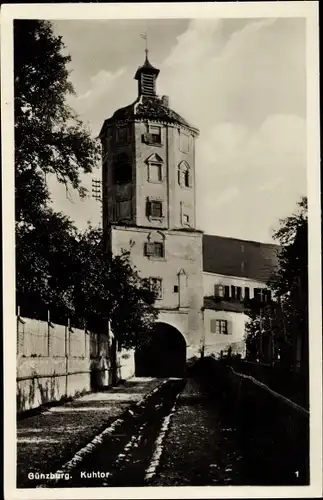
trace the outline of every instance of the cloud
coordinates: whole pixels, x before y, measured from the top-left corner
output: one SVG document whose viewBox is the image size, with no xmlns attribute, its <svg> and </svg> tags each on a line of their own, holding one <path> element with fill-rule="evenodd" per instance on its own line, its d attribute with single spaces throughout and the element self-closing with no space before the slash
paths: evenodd
<svg viewBox="0 0 323 500">
<path fill-rule="evenodd" d="M 113 91 L 118 87 L 118 82 L 127 70 L 124 68 L 120 68 L 115 72 L 111 72 L 104 70 L 100 70 L 97 74 L 90 78 L 90 88 L 84 93 L 75 96 L 75 100 L 80 103 L 82 100 L 83 112 L 85 107 L 88 108 L 96 104 L 101 99 L 104 94 L 108 94 Z"/>
<path fill-rule="evenodd" d="M 157 86 L 158 94 L 170 95 L 170 106 L 201 130 L 196 149 L 197 214 L 199 226 L 208 233 L 271 241 L 271 228 L 279 218 L 292 213 L 299 196 L 306 194 L 306 107 L 305 20 L 300 18 L 264 19 L 217 19 L 191 20 L 176 39 L 175 29 L 180 32 L 179 27 L 173 27 L 168 40 L 168 20 L 160 21 L 158 43 L 151 52 L 151 60 L 160 70 Z M 87 29 L 88 39 L 96 41 L 80 50 L 79 38 L 67 30 L 69 46 L 73 48 L 72 61 L 78 60 L 76 87 L 79 97 L 75 101 L 75 107 L 83 119 L 88 120 L 95 135 L 104 121 L 117 109 L 133 102 L 136 97 L 136 84 L 133 79 L 138 60 L 139 44 L 136 48 L 130 20 L 127 25 L 111 23 L 104 44 L 95 32 L 101 29 L 94 23 Z M 93 68 L 91 77 L 81 73 L 84 68 Z M 113 40 L 116 35 L 122 42 L 122 47 Z M 112 64 L 105 63 L 116 53 Z M 109 56 L 102 49 L 107 44 Z"/>
<path fill-rule="evenodd" d="M 251 21 L 226 39 L 221 35 L 226 20 L 197 20 L 191 22 L 187 31 L 178 38 L 177 46 L 172 50 L 161 69 L 160 83 L 163 89 L 162 93 L 169 94 L 173 103 L 180 107 L 179 112 L 188 113 L 187 118 L 203 129 L 209 126 L 212 121 L 229 121 L 258 124 L 269 114 L 283 113 L 305 115 L 305 32 L 303 19 L 268 19 Z"/>
<path fill-rule="evenodd" d="M 299 196 L 306 194 L 305 49 L 305 32 L 303 19 L 256 19 L 244 24 L 241 29 L 237 29 L 228 36 L 223 36 L 226 20 L 195 20 L 190 23 L 186 32 L 180 36 L 161 69 L 160 83 L 161 93 L 170 95 L 171 107 L 182 114 L 201 130 L 196 149 L 197 193 L 197 211 L 199 226 L 206 232 L 271 241 L 271 227 L 279 218 L 292 211 Z"/>
</svg>

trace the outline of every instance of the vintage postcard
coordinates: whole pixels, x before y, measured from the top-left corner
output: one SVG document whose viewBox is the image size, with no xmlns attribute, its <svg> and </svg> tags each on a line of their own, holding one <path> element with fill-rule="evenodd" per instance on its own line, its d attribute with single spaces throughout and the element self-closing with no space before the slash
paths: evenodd
<svg viewBox="0 0 323 500">
<path fill-rule="evenodd" d="M 182 498 L 319 497 L 322 489 L 322 357 L 318 38 L 318 2 L 153 3 L 4 5 L 1 12 L 3 169 L 5 499 L 115 498 Z"/>
</svg>

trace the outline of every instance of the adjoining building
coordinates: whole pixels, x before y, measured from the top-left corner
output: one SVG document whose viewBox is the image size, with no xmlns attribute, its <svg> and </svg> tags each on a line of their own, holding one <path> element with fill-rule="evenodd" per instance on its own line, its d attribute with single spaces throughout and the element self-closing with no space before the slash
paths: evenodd
<svg viewBox="0 0 323 500">
<path fill-rule="evenodd" d="M 130 251 L 132 262 L 143 278 L 147 278 L 158 293 L 156 304 L 159 314 L 152 348 L 136 356 L 136 370 L 138 375 L 180 375 L 185 368 L 186 359 L 201 352 L 203 348 L 218 350 L 228 343 L 240 342 L 243 338 L 245 318 L 243 304 L 239 302 L 247 293 L 263 293 L 268 273 L 274 262 L 274 246 L 206 235 L 196 227 L 196 186 L 195 143 L 200 131 L 171 109 L 168 96 L 158 97 L 156 93 L 156 82 L 159 72 L 149 61 L 146 53 L 146 61 L 136 72 L 135 78 L 138 82 L 138 96 L 133 103 L 116 111 L 111 118 L 105 120 L 100 133 L 102 149 L 103 215 L 103 229 L 108 249 L 115 255 L 125 250 Z"/>
<path fill-rule="evenodd" d="M 218 355 L 230 346 L 233 353 L 240 353 L 243 357 L 245 353 L 245 344 L 244 339 L 245 327 L 248 317 L 245 312 L 249 300 L 254 299 L 265 305 L 271 301 L 271 292 L 267 287 L 267 283 L 270 278 L 274 268 L 277 264 L 277 249 L 276 245 L 203 234 L 203 270 L 205 353 Z"/>
</svg>

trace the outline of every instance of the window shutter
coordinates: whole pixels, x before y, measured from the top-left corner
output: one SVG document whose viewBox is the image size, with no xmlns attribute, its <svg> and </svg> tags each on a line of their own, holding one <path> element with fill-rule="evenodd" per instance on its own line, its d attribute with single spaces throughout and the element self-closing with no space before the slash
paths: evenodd
<svg viewBox="0 0 323 500">
<path fill-rule="evenodd" d="M 225 288 L 225 298 L 228 299 L 229 299 L 230 295 L 230 288 L 227 284 L 224 288 Z"/>
<path fill-rule="evenodd" d="M 232 322 L 231 320 L 227 320 L 227 333 L 228 335 L 232 335 Z"/>
<path fill-rule="evenodd" d="M 146 243 L 145 246 L 145 255 L 149 256 L 154 255 L 154 243 Z"/>
<path fill-rule="evenodd" d="M 210 322 L 210 329 L 211 333 L 216 333 L 216 319 L 211 319 Z"/>
<path fill-rule="evenodd" d="M 146 205 L 146 216 L 150 216 L 151 214 L 151 202 L 147 200 Z"/>
<path fill-rule="evenodd" d="M 217 297 L 223 298 L 224 294 L 224 289 L 223 285 L 219 284 L 215 284 L 217 285 L 214 285 L 214 295 Z"/>
</svg>

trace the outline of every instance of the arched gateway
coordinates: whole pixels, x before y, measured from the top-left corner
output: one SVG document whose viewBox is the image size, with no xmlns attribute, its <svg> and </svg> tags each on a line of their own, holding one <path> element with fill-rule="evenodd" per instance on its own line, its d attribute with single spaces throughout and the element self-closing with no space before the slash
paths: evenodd
<svg viewBox="0 0 323 500">
<path fill-rule="evenodd" d="M 185 375 L 186 363 L 186 342 L 181 332 L 169 324 L 157 322 L 154 331 L 148 343 L 141 347 L 136 349 L 135 356 L 135 368 L 136 376 L 147 377 L 182 377 Z"/>
</svg>

